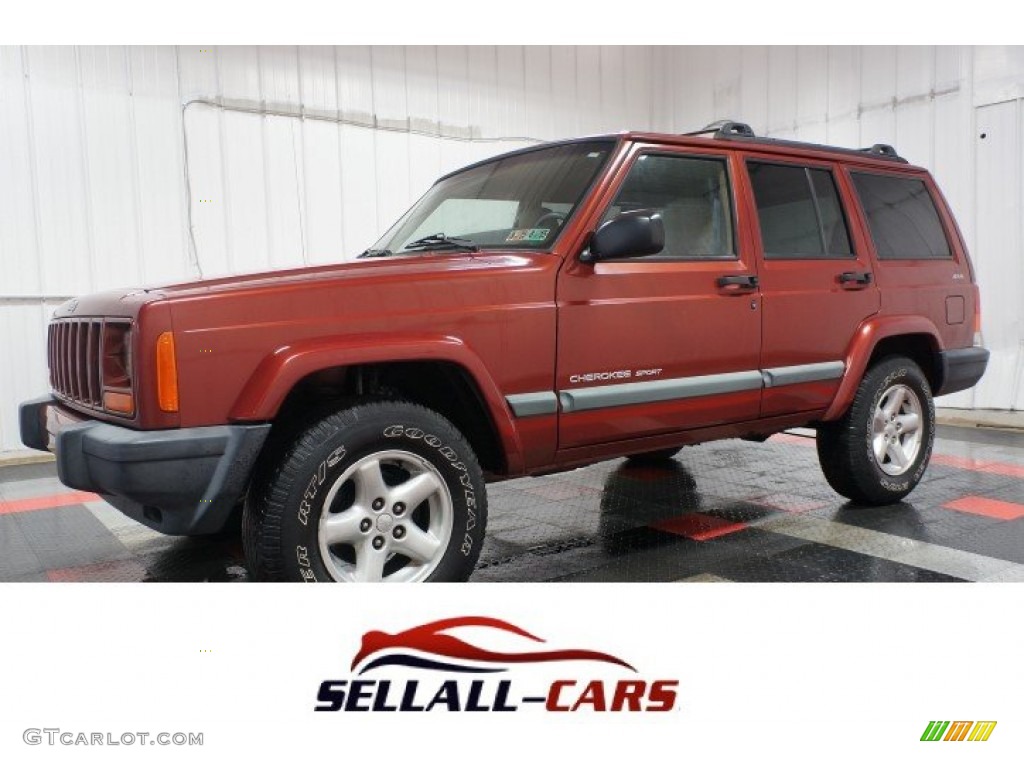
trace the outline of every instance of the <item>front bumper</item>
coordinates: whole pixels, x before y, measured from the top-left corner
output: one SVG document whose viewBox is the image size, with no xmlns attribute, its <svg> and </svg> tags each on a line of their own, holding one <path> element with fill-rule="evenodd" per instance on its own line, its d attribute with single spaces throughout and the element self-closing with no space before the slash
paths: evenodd
<svg viewBox="0 0 1024 768">
<path fill-rule="evenodd" d="M 990 354 L 987 349 L 980 347 L 969 347 L 940 352 L 940 385 L 934 395 L 938 396 L 960 391 L 971 388 L 980 380 L 986 369 Z"/>
<path fill-rule="evenodd" d="M 131 518 L 165 534 L 186 535 L 214 533 L 221 530 L 246 488 L 254 465 L 271 425 L 228 425 L 167 430 L 140 431 L 79 417 L 47 397 L 23 403 L 20 408 L 21 439 L 28 447 L 55 453 L 60 482 L 72 488 L 96 493 Z"/>
</svg>

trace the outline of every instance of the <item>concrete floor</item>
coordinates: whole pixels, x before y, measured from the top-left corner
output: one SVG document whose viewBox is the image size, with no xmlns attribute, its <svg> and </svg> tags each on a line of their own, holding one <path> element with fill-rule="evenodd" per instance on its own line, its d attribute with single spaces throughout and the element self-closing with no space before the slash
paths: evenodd
<svg viewBox="0 0 1024 768">
<path fill-rule="evenodd" d="M 619 460 L 553 476 L 520 479 L 489 485 L 489 525 L 475 581 L 1024 581 L 1024 436 L 1020 432 L 940 426 L 932 463 L 919 487 L 902 503 L 880 508 L 857 508 L 830 490 L 818 468 L 813 439 L 805 434 L 779 434 L 763 445 L 730 441 L 684 449 L 672 460 L 645 465 Z M 126 518 L 95 496 L 68 490 L 56 480 L 53 463 L 0 467 L 0 581 L 248 581 L 238 540 L 195 540 L 162 536 Z"/>
</svg>

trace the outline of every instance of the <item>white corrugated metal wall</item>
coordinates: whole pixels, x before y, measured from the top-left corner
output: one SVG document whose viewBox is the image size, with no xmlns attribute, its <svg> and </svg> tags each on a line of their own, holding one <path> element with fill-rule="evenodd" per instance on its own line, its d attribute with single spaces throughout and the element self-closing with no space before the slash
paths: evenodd
<svg viewBox="0 0 1024 768">
<path fill-rule="evenodd" d="M 445 47 L 0 47 L 0 351 L 0 450 L 19 449 L 15 404 L 45 391 L 44 327 L 51 310 L 65 297 L 99 289 L 347 259 L 366 248 L 442 172 L 532 141 L 651 125 L 654 50 L 642 47 Z"/>
<path fill-rule="evenodd" d="M 0 450 L 19 448 L 15 403 L 45 390 L 44 326 L 51 309 L 64 297 L 99 289 L 350 258 L 369 245 L 441 172 L 532 141 L 632 127 L 684 131 L 725 116 L 743 119 L 765 134 L 850 145 L 890 141 L 908 158 L 933 169 L 953 205 L 973 251 L 983 289 L 986 342 L 994 349 L 993 372 L 975 393 L 952 396 L 951 405 L 1024 409 L 1024 257 L 1024 178 L 1021 145 L 1024 56 L 1019 48 L 921 47 L 896 48 L 812 47 L 444 47 L 53 47 L 0 47 L 0 345 Z M 979 122 L 991 123 L 992 141 L 979 151 Z M 998 201 L 1001 214 L 984 215 Z"/>
<path fill-rule="evenodd" d="M 655 95 L 653 118 L 658 129 L 681 132 L 727 116 L 748 122 L 759 134 L 849 146 L 869 146 L 877 142 L 892 143 L 905 158 L 932 170 L 954 210 L 972 254 L 982 292 L 984 341 L 993 352 L 988 374 L 974 390 L 940 399 L 941 406 L 1024 409 L 1024 143 L 1024 47 L 915 46 L 885 47 L 750 46 L 656 48 L 654 65 L 661 92 Z"/>
</svg>

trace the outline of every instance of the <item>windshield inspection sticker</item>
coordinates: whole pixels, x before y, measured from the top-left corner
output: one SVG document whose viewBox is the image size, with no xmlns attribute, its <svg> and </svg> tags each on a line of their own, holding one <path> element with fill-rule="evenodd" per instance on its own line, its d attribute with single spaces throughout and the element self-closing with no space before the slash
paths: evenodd
<svg viewBox="0 0 1024 768">
<path fill-rule="evenodd" d="M 542 228 L 540 229 L 513 229 L 506 238 L 506 242 L 542 242 L 546 240 L 551 230 Z"/>
</svg>

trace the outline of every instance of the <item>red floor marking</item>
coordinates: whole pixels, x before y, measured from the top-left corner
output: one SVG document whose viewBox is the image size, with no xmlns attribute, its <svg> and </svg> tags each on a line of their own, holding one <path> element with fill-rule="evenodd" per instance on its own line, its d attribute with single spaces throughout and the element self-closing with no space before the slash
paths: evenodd
<svg viewBox="0 0 1024 768">
<path fill-rule="evenodd" d="M 146 569 L 136 561 L 129 560 L 96 563 L 73 567 L 50 570 L 46 572 L 47 580 L 53 582 L 138 582 L 148 575 Z"/>
<path fill-rule="evenodd" d="M 944 507 L 958 511 L 981 515 L 1007 521 L 1024 517 L 1024 504 L 1019 504 L 974 496 L 970 496 L 944 503 Z"/>
<path fill-rule="evenodd" d="M 783 433 L 777 433 L 768 438 L 772 442 L 792 444 L 813 445 L 815 437 L 795 435 Z"/>
<path fill-rule="evenodd" d="M 723 536 L 743 529 L 747 527 L 746 523 L 728 521 L 717 517 L 695 513 L 687 513 L 675 518 L 671 518 L 654 523 L 650 527 L 654 529 L 682 536 L 697 541 L 703 541 Z"/>
<path fill-rule="evenodd" d="M 0 500 L 0 515 L 73 505 L 100 500 L 100 497 L 92 493 L 76 491 L 67 493 L 9 501 Z"/>
<path fill-rule="evenodd" d="M 932 462 L 942 466 L 946 466 L 984 473 L 997 474 L 1007 476 L 1024 478 L 1024 466 L 1010 463 L 967 458 L 949 455 L 936 454 L 932 456 Z"/>
<path fill-rule="evenodd" d="M 930 460 L 933 464 L 952 467 L 966 470 L 1019 478 L 1024 478 L 1024 465 L 1012 463 L 962 457 L 954 455 L 940 454 L 933 454 Z M 784 433 L 776 433 L 768 441 L 789 444 L 799 444 L 809 447 L 815 444 L 813 439 Z"/>
</svg>

